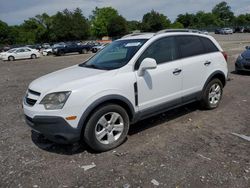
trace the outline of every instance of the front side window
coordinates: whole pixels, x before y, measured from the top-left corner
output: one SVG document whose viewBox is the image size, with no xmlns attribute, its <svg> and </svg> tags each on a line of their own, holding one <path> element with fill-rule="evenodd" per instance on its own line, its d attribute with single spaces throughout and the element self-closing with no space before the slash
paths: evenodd
<svg viewBox="0 0 250 188">
<path fill-rule="evenodd" d="M 15 52 L 20 53 L 25 52 L 25 50 L 24 49 L 20 49 Z"/>
<path fill-rule="evenodd" d="M 152 43 L 143 53 L 138 60 L 135 66 L 135 70 L 139 70 L 138 69 L 142 61 L 146 58 L 152 58 L 156 60 L 157 64 L 160 64 L 175 60 L 178 58 L 177 50 L 176 49 L 176 45 L 174 37 L 165 37 L 167 38 L 162 38 Z"/>
<path fill-rule="evenodd" d="M 199 37 L 194 36 L 190 36 L 186 35 L 188 36 L 178 36 L 176 37 L 180 52 L 181 52 L 181 57 L 184 58 L 193 56 L 198 55 L 200 55 L 206 53 L 206 50 L 205 50 L 203 45 Z"/>
<path fill-rule="evenodd" d="M 135 54 L 143 45 L 147 40 L 148 39 L 136 39 L 130 40 L 132 39 L 128 40 L 121 40 L 115 41 L 113 42 L 98 53 L 86 62 L 79 65 L 79 66 L 107 70 L 111 70 L 123 67 L 124 66 L 128 63 Z"/>
</svg>

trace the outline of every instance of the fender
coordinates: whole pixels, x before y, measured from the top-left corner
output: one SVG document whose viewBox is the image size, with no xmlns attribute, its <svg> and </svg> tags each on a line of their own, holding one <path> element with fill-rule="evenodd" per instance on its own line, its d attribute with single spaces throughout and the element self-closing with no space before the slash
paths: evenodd
<svg viewBox="0 0 250 188">
<path fill-rule="evenodd" d="M 93 110 L 101 104 L 107 102 L 107 101 L 116 100 L 120 101 L 126 104 L 129 109 L 127 109 L 131 112 L 129 112 L 132 117 L 130 118 L 133 120 L 135 116 L 135 110 L 132 104 L 126 97 L 119 95 L 108 95 L 100 98 L 95 101 L 90 105 L 88 107 L 84 112 L 81 117 L 77 127 L 81 130 L 79 131 L 81 131 L 88 117 Z"/>
<path fill-rule="evenodd" d="M 221 71 L 218 70 L 218 71 L 213 72 L 207 79 L 203 87 L 200 98 L 201 99 L 203 92 L 205 89 L 205 88 L 207 85 L 215 75 L 219 75 L 223 76 L 225 81 L 224 86 L 226 85 L 227 80 L 225 74 Z"/>
</svg>

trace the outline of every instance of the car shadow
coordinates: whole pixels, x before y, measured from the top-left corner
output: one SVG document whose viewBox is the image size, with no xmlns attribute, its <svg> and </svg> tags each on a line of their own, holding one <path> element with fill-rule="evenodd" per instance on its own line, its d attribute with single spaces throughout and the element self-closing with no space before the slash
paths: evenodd
<svg viewBox="0 0 250 188">
<path fill-rule="evenodd" d="M 199 108 L 201 107 L 200 106 L 197 101 L 180 107 L 172 110 L 167 111 L 158 115 L 156 115 L 138 122 L 130 126 L 130 129 L 128 135 L 133 135 L 146 130 L 154 127 L 159 125 L 163 123 L 165 123 L 178 118 L 184 115 L 188 114 L 197 110 L 203 110 Z"/>
<path fill-rule="evenodd" d="M 250 76 L 250 72 L 244 71 L 239 71 L 241 72 L 237 71 L 239 72 L 235 71 L 231 71 L 231 74 L 245 76 Z"/>
<path fill-rule="evenodd" d="M 194 111 L 199 110 L 199 106 L 197 102 L 195 102 L 190 104 L 162 113 L 138 122 L 130 126 L 129 133 L 127 134 L 131 136 L 138 133 L 154 127 L 172 120 Z M 86 151 L 89 153 L 95 154 L 99 153 L 87 146 L 87 144 L 78 142 L 79 143 L 65 145 L 67 144 L 58 144 L 47 139 L 42 135 L 34 131 L 31 131 L 31 138 L 34 144 L 39 148 L 46 151 L 62 155 L 73 155 L 85 152 Z"/>
<path fill-rule="evenodd" d="M 33 142 L 37 147 L 41 149 L 49 152 L 58 154 L 63 155 L 73 155 L 77 154 L 82 153 L 85 151 L 89 152 L 90 153 L 95 153 L 95 151 L 94 151 L 85 144 L 79 142 L 72 144 L 59 144 L 51 141 L 47 139 L 42 135 L 34 131 L 31 131 L 31 138 Z"/>
</svg>

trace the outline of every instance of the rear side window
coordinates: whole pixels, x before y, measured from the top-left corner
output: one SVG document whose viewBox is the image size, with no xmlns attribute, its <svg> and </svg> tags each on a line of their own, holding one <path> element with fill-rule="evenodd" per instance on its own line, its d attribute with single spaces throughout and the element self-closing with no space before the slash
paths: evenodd
<svg viewBox="0 0 250 188">
<path fill-rule="evenodd" d="M 219 51 L 219 50 L 215 45 L 210 39 L 204 37 L 200 37 L 201 40 L 206 50 L 206 53 L 210 53 Z"/>
<path fill-rule="evenodd" d="M 179 49 L 181 53 L 181 56 L 182 58 L 189 57 L 197 55 L 200 55 L 206 53 L 206 48 L 205 50 L 204 46 L 199 38 L 200 37 L 192 36 L 178 36 L 176 37 Z"/>
<path fill-rule="evenodd" d="M 143 53 L 138 60 L 135 66 L 136 71 L 139 67 L 142 61 L 146 58 L 152 58 L 156 60 L 157 64 L 160 64 L 175 60 L 175 58 L 176 60 L 178 55 L 177 53 L 175 39 L 174 37 L 165 37 L 167 38 L 162 38 L 152 43 Z"/>
</svg>

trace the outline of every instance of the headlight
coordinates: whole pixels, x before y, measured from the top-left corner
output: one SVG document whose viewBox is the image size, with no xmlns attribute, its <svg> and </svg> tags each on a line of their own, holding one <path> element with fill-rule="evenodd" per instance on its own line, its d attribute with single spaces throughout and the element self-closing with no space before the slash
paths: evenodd
<svg viewBox="0 0 250 188">
<path fill-rule="evenodd" d="M 59 50 L 56 48 L 53 50 L 56 52 Z"/>
<path fill-rule="evenodd" d="M 59 92 L 47 94 L 42 100 L 42 101 L 39 103 L 44 105 L 45 109 L 49 110 L 62 109 L 68 98 L 71 93 L 71 91 L 66 91 L 64 92 Z"/>
</svg>

